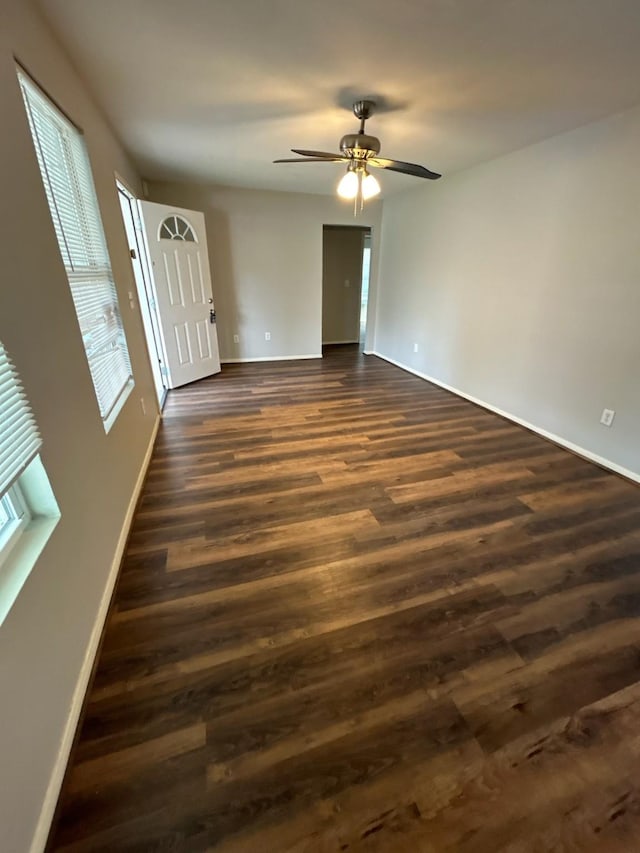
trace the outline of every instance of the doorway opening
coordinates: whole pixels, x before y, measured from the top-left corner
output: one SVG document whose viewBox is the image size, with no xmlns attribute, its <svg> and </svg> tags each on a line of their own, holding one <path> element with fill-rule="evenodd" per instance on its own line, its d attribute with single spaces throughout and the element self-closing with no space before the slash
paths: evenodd
<svg viewBox="0 0 640 853">
<path fill-rule="evenodd" d="M 357 226 L 325 225 L 323 229 L 322 308 L 322 345 L 358 345 L 360 349 L 364 348 L 366 329 L 371 249 L 371 227 Z"/>
<path fill-rule="evenodd" d="M 363 245 L 360 309 L 360 324 L 359 345 L 361 350 L 364 350 L 366 333 L 368 302 L 371 261 L 371 228 L 364 234 Z"/>
<path fill-rule="evenodd" d="M 152 289 L 146 247 L 142 238 L 142 227 L 139 216 L 137 199 L 120 181 L 115 180 L 128 243 L 148 353 L 156 394 L 161 412 L 164 405 L 168 388 L 166 378 L 167 374 L 156 307 Z"/>
</svg>

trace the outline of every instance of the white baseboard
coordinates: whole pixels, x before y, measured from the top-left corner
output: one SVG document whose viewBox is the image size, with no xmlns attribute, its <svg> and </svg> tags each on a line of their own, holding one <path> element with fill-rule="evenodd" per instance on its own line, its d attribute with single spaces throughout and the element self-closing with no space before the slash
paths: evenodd
<svg viewBox="0 0 640 853">
<path fill-rule="evenodd" d="M 295 360 L 316 359 L 322 358 L 322 353 L 316 353 L 314 354 L 288 355 L 286 356 L 272 356 L 241 358 L 227 358 L 221 359 L 221 364 L 247 363 L 281 361 Z"/>
<path fill-rule="evenodd" d="M 635 482 L 640 483 L 640 474 L 635 472 L 620 465 L 559 436 L 471 395 L 385 355 L 376 351 L 365 354 L 372 354 L 406 371 L 474 403 L 536 433 L 583 458 L 621 475 Z"/>
<path fill-rule="evenodd" d="M 31 853 L 42 853 L 45 848 L 67 766 L 81 712 L 110 604 L 136 506 L 151 458 L 156 437 L 160 423 L 158 415 L 127 510 L 103 594 L 72 699 L 68 717 L 30 849 Z"/>
</svg>

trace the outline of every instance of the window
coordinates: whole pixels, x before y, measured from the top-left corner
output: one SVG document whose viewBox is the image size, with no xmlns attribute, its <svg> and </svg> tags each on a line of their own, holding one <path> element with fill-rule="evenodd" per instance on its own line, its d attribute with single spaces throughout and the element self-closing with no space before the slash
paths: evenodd
<svg viewBox="0 0 640 853">
<path fill-rule="evenodd" d="M 16 371 L 4 347 L 0 342 L 0 625 L 7 614 L 59 519 L 60 514 L 39 455 L 41 440 L 34 417 Z"/>
<path fill-rule="evenodd" d="M 48 99 L 28 76 L 17 70 L 42 178 L 61 254 L 66 270 L 99 409 L 106 431 L 110 429 L 133 386 L 132 371 L 90 165 L 81 133 Z"/>
<path fill-rule="evenodd" d="M 166 218 L 161 224 L 159 234 L 160 239 L 178 240 L 192 242 L 197 242 L 193 229 L 185 219 L 179 216 L 174 215 Z"/>
<path fill-rule="evenodd" d="M 30 519 L 30 515 L 25 505 L 18 487 L 15 486 L 0 499 L 0 563 L 6 559 L 11 549 L 16 543 Z"/>
</svg>

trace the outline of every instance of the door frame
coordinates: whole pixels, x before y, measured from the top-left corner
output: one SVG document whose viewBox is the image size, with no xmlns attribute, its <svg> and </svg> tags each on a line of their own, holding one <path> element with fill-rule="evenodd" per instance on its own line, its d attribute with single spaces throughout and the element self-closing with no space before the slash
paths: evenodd
<svg viewBox="0 0 640 853">
<path fill-rule="evenodd" d="M 166 360 L 162 345 L 162 340 L 159 329 L 159 320 L 151 286 L 149 261 L 146 246 L 143 238 L 142 225 L 138 208 L 138 199 L 116 172 L 116 185 L 126 237 L 129 247 L 131 263 L 138 297 L 146 345 L 160 411 L 163 409 L 168 390 Z"/>
<path fill-rule="evenodd" d="M 369 326 L 370 309 L 371 271 L 371 263 L 373 252 L 373 241 L 374 229 L 372 225 L 347 224 L 338 222 L 322 223 L 322 245 L 321 249 L 324 258 L 325 233 L 329 230 L 347 230 L 359 232 L 361 237 L 360 258 L 360 276 L 358 282 L 358 336 L 357 340 L 342 343 L 357 343 L 360 351 L 368 354 L 366 347 L 366 339 Z M 365 332 L 362 336 L 362 327 L 360 323 L 361 315 L 362 285 L 362 273 L 365 238 L 368 234 L 369 239 L 370 257 L 367 308 L 365 323 Z M 324 276 L 324 261 L 321 272 L 321 281 L 320 285 L 321 295 L 320 329 L 321 349 L 324 345 L 323 336 Z"/>
</svg>

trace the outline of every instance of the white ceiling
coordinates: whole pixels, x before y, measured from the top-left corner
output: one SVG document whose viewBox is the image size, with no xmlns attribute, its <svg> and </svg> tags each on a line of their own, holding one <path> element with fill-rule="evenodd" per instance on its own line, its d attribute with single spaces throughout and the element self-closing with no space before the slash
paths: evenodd
<svg viewBox="0 0 640 853">
<path fill-rule="evenodd" d="M 140 0 L 40 0 L 40 5 L 145 176 L 152 179 L 186 179 L 257 188 L 331 193 L 343 169 L 326 164 L 272 165 L 272 159 L 289 156 L 291 146 L 336 151 L 341 135 L 358 127 L 347 106 L 359 96 L 381 95 L 389 108 L 369 121 L 367 131 L 381 138 L 383 156 L 420 163 L 445 175 L 640 103 L 640 1 L 631 0 L 349 0 Z M 383 193 L 417 185 L 419 179 L 385 172 L 382 176 Z"/>
</svg>

